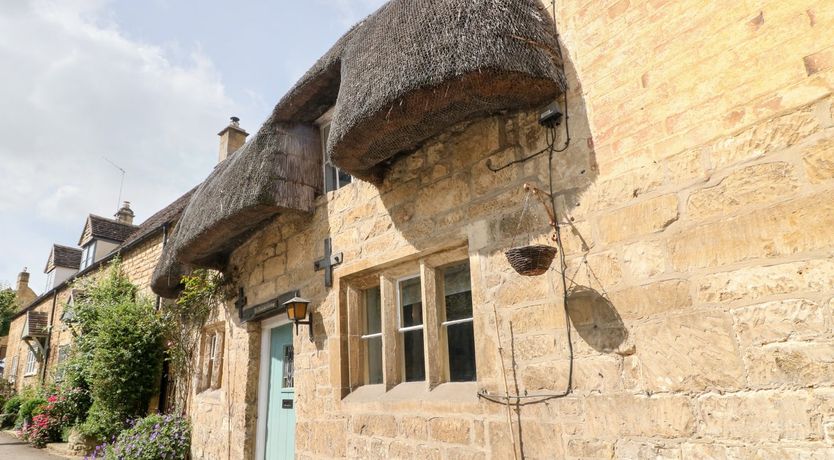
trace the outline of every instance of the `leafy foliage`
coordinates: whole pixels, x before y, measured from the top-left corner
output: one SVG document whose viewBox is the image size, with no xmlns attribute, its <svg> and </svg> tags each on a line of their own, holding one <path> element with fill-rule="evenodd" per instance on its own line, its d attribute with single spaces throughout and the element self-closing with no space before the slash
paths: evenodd
<svg viewBox="0 0 834 460">
<path fill-rule="evenodd" d="M 174 460 L 184 460 L 187 456 L 190 448 L 191 428 L 187 419 L 174 415 L 163 415 L 153 414 L 133 422 L 131 427 L 122 432 L 114 442 L 98 446 L 89 458 L 94 459 L 147 460 L 169 459 Z"/>
<path fill-rule="evenodd" d="M 8 335 L 12 316 L 13 316 L 17 309 L 18 305 L 15 291 L 9 288 L 0 288 L 0 336 Z"/>
<path fill-rule="evenodd" d="M 167 326 L 166 333 L 168 358 L 177 382 L 175 398 L 178 405 L 183 405 L 190 391 L 191 373 L 195 366 L 201 331 L 208 319 L 222 300 L 223 277 L 220 273 L 208 270 L 199 269 L 181 279 L 185 287 L 175 303 L 165 303 L 161 310 L 163 321 Z"/>
<path fill-rule="evenodd" d="M 119 261 L 115 260 L 101 278 L 79 286 L 84 293 L 71 307 L 75 317 L 73 326 L 77 336 L 72 356 L 65 366 L 65 380 L 68 385 L 89 390 L 92 397 L 92 404 L 82 431 L 102 439 L 108 439 L 123 429 L 127 420 L 145 414 L 150 400 L 157 388 L 164 354 L 162 346 L 163 323 L 150 300 L 137 295 L 137 289 L 122 272 Z"/>
</svg>

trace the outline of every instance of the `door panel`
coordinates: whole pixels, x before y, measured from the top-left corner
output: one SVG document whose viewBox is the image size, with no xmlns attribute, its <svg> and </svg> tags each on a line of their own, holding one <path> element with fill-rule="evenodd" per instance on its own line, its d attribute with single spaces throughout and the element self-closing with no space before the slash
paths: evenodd
<svg viewBox="0 0 834 460">
<path fill-rule="evenodd" d="M 265 456 L 264 460 L 289 460 L 294 458 L 295 423 L 294 396 L 294 360 L 291 325 L 270 329 L 270 355 L 268 401 Z"/>
</svg>

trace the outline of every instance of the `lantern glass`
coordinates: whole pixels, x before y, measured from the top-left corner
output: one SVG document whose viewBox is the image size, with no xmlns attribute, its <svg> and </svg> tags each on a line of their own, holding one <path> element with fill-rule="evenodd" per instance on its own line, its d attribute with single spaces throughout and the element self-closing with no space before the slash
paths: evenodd
<svg viewBox="0 0 834 460">
<path fill-rule="evenodd" d="M 297 321 L 302 320 L 306 318 L 309 301 L 302 299 L 296 297 L 285 303 L 287 310 L 287 315 L 289 320 L 293 321 Z"/>
</svg>

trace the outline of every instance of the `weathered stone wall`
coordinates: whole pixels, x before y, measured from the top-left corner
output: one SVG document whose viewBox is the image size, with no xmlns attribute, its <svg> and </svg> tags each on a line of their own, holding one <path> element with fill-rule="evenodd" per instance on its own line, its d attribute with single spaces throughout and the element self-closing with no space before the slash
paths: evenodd
<svg viewBox="0 0 834 460">
<path fill-rule="evenodd" d="M 512 416 L 512 428 L 526 458 L 828 458 L 834 456 L 834 387 L 832 315 L 834 304 L 834 124 L 831 92 L 834 81 L 834 10 L 825 2 L 618 1 L 560 2 L 558 16 L 569 62 L 571 147 L 553 159 L 554 186 L 565 231 L 574 371 L 573 394 L 525 406 Z M 546 394 L 563 391 L 569 370 L 560 276 L 555 267 L 541 277 L 523 278 L 511 271 L 502 252 L 512 244 L 547 240 L 545 213 L 534 200 L 523 214 L 525 181 L 547 187 L 547 156 L 492 174 L 485 163 L 501 164 L 542 149 L 546 139 L 533 114 L 501 116 L 458 127 L 395 164 L 380 188 L 359 181 L 319 199 L 314 216 L 282 215 L 233 254 L 232 263 L 251 305 L 298 288 L 316 306 L 316 342 L 296 336 L 297 453 L 300 458 L 512 458 L 510 431 L 503 406 L 477 399 L 476 390 L 503 393 L 502 366 L 513 393 Z M 412 391 L 393 397 L 364 398 L 345 394 L 344 304 L 339 295 L 350 276 L 460 242 L 466 244 L 472 269 L 478 373 L 477 385 Z M 231 322 L 227 328 L 226 368 L 234 366 L 217 410 L 206 407 L 194 421 L 196 458 L 251 458 L 255 441 L 259 331 Z M 345 258 L 331 290 L 311 267 L 328 235 Z M 232 425 L 231 440 L 221 435 Z"/>
<path fill-rule="evenodd" d="M 131 281 L 139 287 L 141 295 L 155 297 L 150 288 L 150 277 L 161 254 L 162 244 L 162 234 L 157 234 L 120 255 L 123 271 Z M 52 326 L 49 339 L 49 350 L 46 367 L 46 381 L 51 382 L 53 378 L 58 365 L 58 349 L 62 346 L 71 344 L 73 339 L 72 331 L 61 322 L 64 309 L 70 297 L 72 286 L 68 285 L 58 290 L 53 312 L 53 295 L 43 299 L 34 307 L 34 311 L 45 312 L 52 315 Z M 12 321 L 8 340 L 9 344 L 6 352 L 7 366 L 11 366 L 13 356 L 18 355 L 18 371 L 15 386 L 18 391 L 25 386 L 41 384 L 41 365 L 38 372 L 35 376 L 23 377 L 23 372 L 28 351 L 28 347 L 25 342 L 20 339 L 26 317 L 22 315 Z M 84 277 L 96 277 L 102 274 L 101 270 L 93 270 Z M 104 264 L 102 270 L 107 268 Z M 5 375 L 9 372 L 7 367 Z"/>
</svg>

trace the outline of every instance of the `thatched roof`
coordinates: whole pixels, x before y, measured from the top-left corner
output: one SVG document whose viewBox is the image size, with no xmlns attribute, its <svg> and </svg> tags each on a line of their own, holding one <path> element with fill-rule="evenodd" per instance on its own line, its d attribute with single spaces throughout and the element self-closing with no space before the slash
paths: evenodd
<svg viewBox="0 0 834 460">
<path fill-rule="evenodd" d="M 278 104 L 255 138 L 218 166 L 195 193 L 178 224 L 175 237 L 165 249 L 151 285 L 157 294 L 175 297 L 180 275 L 186 271 L 183 265 L 223 269 L 228 255 L 249 233 L 282 211 L 311 211 L 315 194 L 321 190 L 321 143 L 315 121 L 330 108 L 334 107 L 326 150 L 334 163 L 359 178 L 378 180 L 386 162 L 400 154 L 409 152 L 454 124 L 503 111 L 525 109 L 549 103 L 565 89 L 565 79 L 559 64 L 554 24 L 538 0 L 392 0 L 345 34 L 300 80 Z"/>
<path fill-rule="evenodd" d="M 411 151 L 452 124 L 501 111 L 529 108 L 551 101 L 565 89 L 565 79 L 560 69 L 554 24 L 538 0 L 392 0 L 347 33 L 302 78 L 279 103 L 274 112 L 277 121 L 311 122 L 335 105 L 327 146 L 328 153 L 335 164 L 359 178 L 372 179 L 378 175 L 378 165 L 399 153 Z"/>
<path fill-rule="evenodd" d="M 248 233 L 266 220 L 283 211 L 312 212 L 315 193 L 321 189 L 322 176 L 319 158 L 321 150 L 318 130 L 311 126 L 286 124 L 267 121 L 254 138 L 221 163 L 216 168 L 196 191 L 186 207 L 173 235 L 164 251 L 153 278 L 152 287 L 157 294 L 167 293 L 178 284 L 185 270 L 178 265 L 185 264 L 224 269 L 226 256 L 239 245 Z"/>
</svg>

